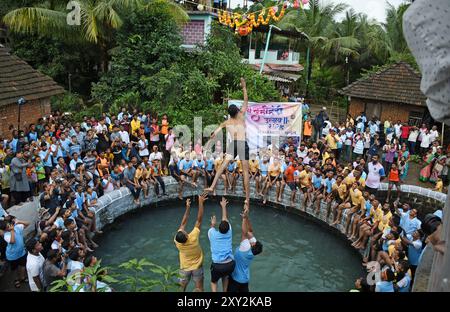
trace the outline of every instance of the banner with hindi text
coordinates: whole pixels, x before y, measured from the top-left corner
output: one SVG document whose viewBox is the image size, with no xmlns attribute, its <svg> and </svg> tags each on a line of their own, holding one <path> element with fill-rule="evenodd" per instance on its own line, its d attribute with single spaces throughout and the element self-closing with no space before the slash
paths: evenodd
<svg viewBox="0 0 450 312">
<path fill-rule="evenodd" d="M 300 137 L 302 130 L 302 114 L 301 103 L 293 102 L 275 102 L 261 103 L 249 102 L 248 108 L 246 114 L 246 123 L 247 141 L 251 150 L 270 144 L 278 145 L 284 138 L 291 137 Z M 240 108 L 242 105 L 243 101 L 239 100 L 229 100 L 228 105 L 234 104 Z"/>
</svg>

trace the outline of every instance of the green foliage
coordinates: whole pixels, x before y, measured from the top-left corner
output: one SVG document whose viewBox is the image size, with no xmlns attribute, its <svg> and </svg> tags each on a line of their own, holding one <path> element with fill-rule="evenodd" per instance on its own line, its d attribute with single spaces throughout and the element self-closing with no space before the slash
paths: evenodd
<svg viewBox="0 0 450 312">
<path fill-rule="evenodd" d="M 422 164 L 422 158 L 418 155 L 410 155 L 410 157 L 408 161 L 420 164 L 421 162 Z"/>
<path fill-rule="evenodd" d="M 179 290 L 178 278 L 180 277 L 177 269 L 170 266 L 164 267 L 153 263 L 145 259 L 132 259 L 114 268 L 102 267 L 100 259 L 94 266 L 86 267 L 81 271 L 68 275 L 66 278 L 54 281 L 51 286 L 50 292 L 104 292 L 109 290 L 113 284 L 125 287 L 125 291 L 138 292 L 160 291 L 165 292 Z M 99 281 L 108 285 L 98 289 Z"/>
<path fill-rule="evenodd" d="M 280 97 L 272 82 L 260 76 L 246 65 L 242 63 L 237 44 L 237 37 L 227 28 L 213 25 L 211 34 L 205 46 L 187 53 L 180 47 L 181 39 L 176 22 L 165 13 L 162 5 L 161 11 L 137 12 L 131 14 L 117 35 L 118 46 L 114 51 L 112 70 L 101 78 L 100 82 L 94 85 L 92 89 L 93 98 L 108 107 L 114 113 L 124 106 L 159 113 L 167 113 L 173 124 L 193 126 L 194 117 L 201 116 L 204 126 L 221 122 L 226 112 L 225 98 L 242 98 L 240 83 L 240 77 L 245 77 L 248 82 L 250 100 L 259 101 L 279 100 Z"/>
<path fill-rule="evenodd" d="M 115 274 L 117 278 L 116 283 L 125 287 L 126 291 L 137 292 L 162 291 L 163 292 L 174 291 L 178 290 L 179 286 L 177 279 L 179 276 L 178 270 L 169 266 L 165 267 L 157 265 L 145 259 L 132 259 L 119 265 L 120 273 Z M 148 276 L 148 272 L 152 273 L 153 277 Z"/>
<path fill-rule="evenodd" d="M 119 282 L 114 278 L 107 274 L 109 268 L 101 266 L 101 259 L 94 265 L 89 267 L 85 267 L 82 271 L 77 272 L 73 274 L 70 274 L 65 278 L 54 281 L 51 285 L 50 292 L 81 292 L 79 291 L 88 292 L 103 292 L 108 291 L 108 287 L 104 287 L 98 288 L 98 281 L 109 284 L 115 283 Z"/>
<path fill-rule="evenodd" d="M 57 111 L 68 114 L 66 118 L 72 121 L 78 122 L 82 121 L 84 116 L 93 116 L 99 118 L 104 110 L 100 103 L 86 103 L 78 94 L 70 93 L 66 92 L 63 96 L 52 97 L 51 104 L 52 110 Z"/>
<path fill-rule="evenodd" d="M 84 103 L 82 99 L 76 94 L 71 94 L 67 92 L 61 97 L 53 97 L 52 100 L 51 104 L 52 110 L 63 112 L 75 112 L 80 109 L 84 107 Z"/>
</svg>

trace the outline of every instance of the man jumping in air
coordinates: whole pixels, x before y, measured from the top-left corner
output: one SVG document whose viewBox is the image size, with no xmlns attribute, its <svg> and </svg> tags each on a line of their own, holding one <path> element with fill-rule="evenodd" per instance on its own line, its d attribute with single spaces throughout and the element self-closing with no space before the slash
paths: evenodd
<svg viewBox="0 0 450 312">
<path fill-rule="evenodd" d="M 199 291 L 203 291 L 204 287 L 203 286 L 204 275 L 203 270 L 203 252 L 199 242 L 200 228 L 202 222 L 204 210 L 204 203 L 207 198 L 207 194 L 203 194 L 198 196 L 199 208 L 196 222 L 193 230 L 189 234 L 184 230 L 188 220 L 190 209 L 190 199 L 187 199 L 186 204 L 186 209 L 180 226 L 174 240 L 176 246 L 179 251 L 180 267 L 180 276 L 181 274 L 180 282 L 181 290 L 185 291 L 188 284 L 192 276 L 195 283 L 195 288 Z"/>
<path fill-rule="evenodd" d="M 223 128 L 226 128 L 227 132 L 231 137 L 232 141 L 227 143 L 226 154 L 225 158 L 221 166 L 215 176 L 211 186 L 205 189 L 206 192 L 213 192 L 218 181 L 231 159 L 235 159 L 237 155 L 239 155 L 239 159 L 242 163 L 244 183 L 244 189 L 247 201 L 249 201 L 249 148 L 246 139 L 245 114 L 248 106 L 248 97 L 245 80 L 241 77 L 241 84 L 243 91 L 244 100 L 241 110 L 234 104 L 229 106 L 228 111 L 230 118 L 224 122 L 215 130 L 206 146 L 210 143 Z"/>
</svg>

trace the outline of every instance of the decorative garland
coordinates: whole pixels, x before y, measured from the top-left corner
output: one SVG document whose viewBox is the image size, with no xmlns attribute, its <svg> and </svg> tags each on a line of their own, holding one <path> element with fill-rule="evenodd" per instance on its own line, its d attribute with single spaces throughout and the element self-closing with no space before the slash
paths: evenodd
<svg viewBox="0 0 450 312">
<path fill-rule="evenodd" d="M 241 36 L 245 36 L 251 33 L 253 29 L 258 27 L 261 25 L 268 25 L 271 20 L 275 22 L 279 21 L 284 17 L 288 2 L 289 1 L 284 2 L 280 11 L 278 15 L 276 15 L 279 9 L 278 6 L 273 6 L 269 8 L 265 8 L 261 10 L 256 18 L 256 12 L 247 14 L 233 13 L 226 11 L 218 11 L 218 15 L 219 23 L 230 27 L 235 29 L 235 33 Z M 294 0 L 293 4 L 293 8 L 296 9 L 300 7 L 303 7 L 302 4 L 306 4 L 310 0 L 302 0 L 302 2 L 299 0 Z M 268 11 L 266 16 L 266 10 Z"/>
</svg>

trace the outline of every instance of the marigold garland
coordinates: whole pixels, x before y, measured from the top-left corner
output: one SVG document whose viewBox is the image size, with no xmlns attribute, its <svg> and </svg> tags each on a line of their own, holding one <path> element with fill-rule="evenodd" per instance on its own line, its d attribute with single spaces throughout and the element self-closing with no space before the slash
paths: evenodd
<svg viewBox="0 0 450 312">
<path fill-rule="evenodd" d="M 219 23 L 230 27 L 235 29 L 236 34 L 243 36 L 245 36 L 251 33 L 253 29 L 258 27 L 261 25 L 268 25 L 271 20 L 277 22 L 281 20 L 284 16 L 287 6 L 286 1 L 282 6 L 282 7 L 278 15 L 276 15 L 278 8 L 277 6 L 270 7 L 266 16 L 266 9 L 262 9 L 257 18 L 255 13 L 245 14 L 243 15 L 239 13 L 233 13 L 226 11 L 218 11 L 218 15 Z"/>
</svg>

